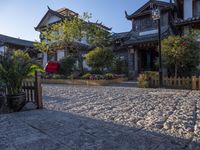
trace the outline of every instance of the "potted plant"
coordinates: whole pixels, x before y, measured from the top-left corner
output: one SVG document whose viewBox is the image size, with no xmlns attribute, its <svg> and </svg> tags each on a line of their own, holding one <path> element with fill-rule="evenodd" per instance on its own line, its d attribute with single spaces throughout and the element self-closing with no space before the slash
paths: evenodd
<svg viewBox="0 0 200 150">
<path fill-rule="evenodd" d="M 34 60 L 29 57 L 28 53 L 24 53 L 24 52 L 19 50 L 17 51 L 16 51 L 11 55 L 8 53 L 4 55 L 0 64 L 0 79 L 5 85 L 7 89 L 7 95 L 6 95 L 8 107 L 14 111 L 19 111 L 25 104 L 25 94 L 26 93 L 22 92 L 22 84 L 23 80 L 33 75 L 33 72 L 38 68 L 32 65 L 36 62 Z"/>
</svg>

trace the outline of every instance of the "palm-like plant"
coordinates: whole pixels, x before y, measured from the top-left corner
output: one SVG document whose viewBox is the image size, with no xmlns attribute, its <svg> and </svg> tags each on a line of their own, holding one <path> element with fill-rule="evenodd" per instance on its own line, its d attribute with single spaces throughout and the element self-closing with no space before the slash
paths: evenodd
<svg viewBox="0 0 200 150">
<path fill-rule="evenodd" d="M 20 93 L 21 91 L 22 84 L 23 80 L 29 77 L 31 77 L 36 69 L 39 69 L 39 67 L 35 67 L 37 66 L 32 64 L 35 64 L 35 60 L 31 59 L 28 54 L 29 53 L 25 53 L 19 50 L 17 51 L 15 51 L 13 55 L 11 55 L 8 53 L 5 54 L 0 63 L 0 80 L 6 85 L 8 92 L 9 95 L 15 95 Z"/>
</svg>

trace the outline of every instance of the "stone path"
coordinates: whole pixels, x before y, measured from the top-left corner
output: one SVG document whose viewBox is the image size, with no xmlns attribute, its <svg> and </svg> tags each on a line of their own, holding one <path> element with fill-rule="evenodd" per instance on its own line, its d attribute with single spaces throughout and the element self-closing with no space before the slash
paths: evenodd
<svg viewBox="0 0 200 150">
<path fill-rule="evenodd" d="M 53 85 L 45 85 L 43 88 L 46 109 L 12 114 L 4 115 L 0 115 L 0 150 L 8 149 L 31 150 L 48 150 L 61 149 L 65 150 L 70 149 L 79 150 L 113 150 L 117 149 L 122 150 L 144 150 L 187 149 L 196 150 L 200 149 L 200 92 L 179 90 L 151 89 L 128 88 L 106 87 L 93 87 L 75 86 Z"/>
</svg>

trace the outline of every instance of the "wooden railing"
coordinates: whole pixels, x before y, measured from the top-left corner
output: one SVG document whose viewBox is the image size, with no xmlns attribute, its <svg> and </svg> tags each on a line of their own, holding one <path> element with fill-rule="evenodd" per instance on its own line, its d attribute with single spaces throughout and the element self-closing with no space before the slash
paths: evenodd
<svg viewBox="0 0 200 150">
<path fill-rule="evenodd" d="M 32 80 L 27 80 L 23 81 L 22 88 L 22 92 L 24 92 L 26 96 L 26 103 L 30 102 L 34 103 L 37 107 L 38 109 L 43 107 L 42 94 L 41 77 L 39 73 L 39 72 L 36 71 L 35 74 L 35 78 Z M 0 94 L 4 94 L 5 95 L 7 94 L 7 90 L 6 89 L 2 89 L 1 91 L 0 89 Z"/>
<path fill-rule="evenodd" d="M 35 73 L 35 77 L 34 80 L 30 81 L 32 80 L 25 80 L 22 85 L 22 91 L 25 92 L 26 96 L 26 100 L 27 102 L 31 102 L 37 105 L 37 108 L 41 108 L 43 107 L 42 96 L 42 90 L 41 81 L 41 77 L 39 73 L 39 72 L 36 71 Z"/>
<path fill-rule="evenodd" d="M 173 77 L 164 77 L 163 80 L 163 86 L 167 88 L 174 88 L 181 89 L 185 89 L 200 90 L 200 77 L 194 77 L 190 78 L 188 77 L 184 78 L 183 76 L 183 78 L 177 77 L 179 78 Z M 158 77 L 151 77 L 151 79 L 150 83 L 151 87 L 159 87 L 159 81 Z"/>
</svg>

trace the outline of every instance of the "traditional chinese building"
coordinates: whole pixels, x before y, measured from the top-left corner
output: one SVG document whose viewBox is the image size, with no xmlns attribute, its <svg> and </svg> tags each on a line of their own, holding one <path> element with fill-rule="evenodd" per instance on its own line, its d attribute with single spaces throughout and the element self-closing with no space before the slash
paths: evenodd
<svg viewBox="0 0 200 150">
<path fill-rule="evenodd" d="M 136 77 L 140 72 L 144 71 L 157 70 L 155 63 L 158 57 L 157 47 L 158 45 L 158 29 L 157 22 L 152 19 L 152 14 L 151 1 L 149 1 L 136 11 L 135 12 L 131 14 L 125 13 L 127 20 L 131 22 L 132 24 L 132 28 L 130 32 L 120 33 L 114 35 L 115 46 L 114 50 L 117 54 L 118 53 L 124 54 L 124 57 L 127 58 L 128 62 L 129 77 L 132 78 Z M 159 1 L 155 1 L 154 3 L 160 8 L 161 12 L 161 39 L 165 38 L 170 35 L 175 33 L 176 31 L 173 26 L 171 20 L 173 20 L 176 13 L 176 8 L 174 3 L 171 3 Z"/>
<path fill-rule="evenodd" d="M 178 12 L 178 16 L 177 17 L 174 21 L 174 25 L 180 30 L 182 31 L 182 33 L 186 32 L 193 28 L 194 29 L 200 29 L 200 0 L 177 0 L 175 1 L 177 8 Z"/>
<path fill-rule="evenodd" d="M 161 38 L 163 39 L 170 35 L 183 34 L 186 32 L 189 32 L 189 29 L 194 28 L 199 28 L 200 18 L 200 0 L 177 0 L 173 1 L 171 0 L 168 2 L 154 0 L 150 0 L 140 8 L 136 11 L 131 14 L 125 13 L 126 19 L 132 23 L 132 28 L 130 32 L 117 33 L 113 35 L 114 42 L 113 47 L 115 53 L 125 58 L 128 62 L 128 67 L 129 77 L 132 78 L 137 77 L 138 74 L 143 71 L 148 71 L 159 70 L 155 64 L 158 57 L 158 27 L 157 22 L 152 19 L 152 3 L 160 8 L 161 14 Z"/>
<path fill-rule="evenodd" d="M 40 36 L 40 40 L 46 40 L 42 35 L 42 31 L 44 31 L 48 25 L 49 26 L 58 23 L 62 20 L 80 16 L 79 15 L 79 14 L 67 8 L 63 8 L 56 10 L 57 11 L 50 9 L 48 6 L 48 10 L 39 23 L 35 29 L 37 31 L 41 33 Z M 43 66 L 45 66 L 46 65 L 48 61 L 53 60 L 58 61 L 69 54 L 68 49 L 69 51 L 69 47 L 60 47 L 55 50 L 55 48 L 54 47 L 55 53 L 51 54 L 43 53 Z M 81 41 L 78 40 L 71 45 L 70 50 L 71 48 L 80 50 L 81 53 L 83 57 L 91 48 L 87 41 L 87 38 L 83 39 L 81 39 Z M 87 23 L 94 24 L 100 28 L 109 32 L 112 29 L 105 26 L 101 23 L 95 22 L 96 23 L 90 22 Z M 87 62 L 83 62 L 84 68 L 89 69 L 89 68 L 86 63 Z"/>
<path fill-rule="evenodd" d="M 40 56 L 40 52 L 34 49 L 34 42 L 32 41 L 25 40 L 17 38 L 4 35 L 0 34 L 0 55 L 4 55 L 2 54 L 8 51 L 13 51 L 17 50 L 21 49 L 20 50 L 28 52 L 30 56 L 36 58 L 40 59 L 41 58 Z"/>
</svg>

